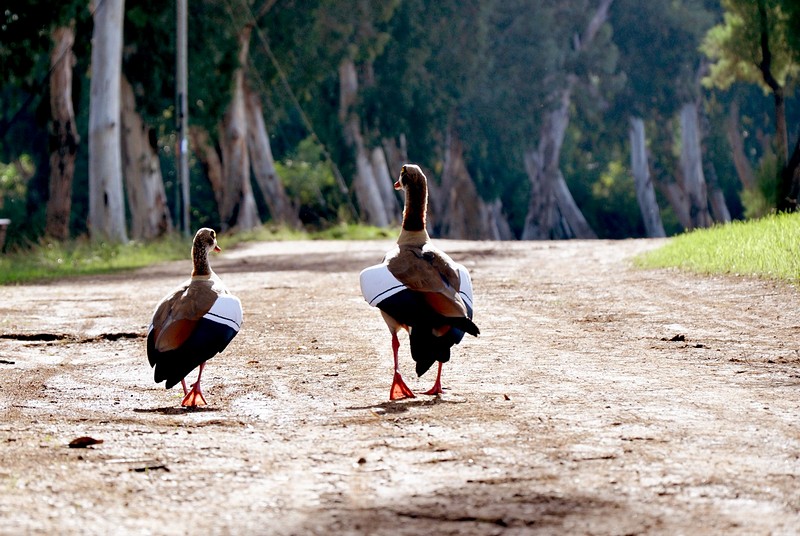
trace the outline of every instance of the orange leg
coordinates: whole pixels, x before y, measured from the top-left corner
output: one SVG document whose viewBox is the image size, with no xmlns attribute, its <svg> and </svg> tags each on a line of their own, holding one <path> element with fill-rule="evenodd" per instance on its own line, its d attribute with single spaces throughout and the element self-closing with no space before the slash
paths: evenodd
<svg viewBox="0 0 800 536">
<path fill-rule="evenodd" d="M 191 390 L 188 391 L 182 401 L 182 407 L 195 407 L 204 405 L 208 405 L 203 395 L 200 385 L 200 380 L 205 364 L 206 363 L 202 363 L 199 368 L 198 376 L 196 381 L 192 386 Z M 184 386 L 184 390 L 186 389 L 185 384 L 182 382 Z"/>
<path fill-rule="evenodd" d="M 439 395 L 443 394 L 443 392 L 441 384 L 442 362 L 438 362 L 438 370 L 436 379 L 433 387 L 429 390 L 423 393 L 427 395 Z"/>
<path fill-rule="evenodd" d="M 390 391 L 390 400 L 397 400 L 407 398 L 415 398 L 415 396 L 409 387 L 405 383 L 399 371 L 398 353 L 400 344 L 396 332 L 392 332 L 392 345 L 394 360 L 394 375 L 392 385 Z"/>
</svg>

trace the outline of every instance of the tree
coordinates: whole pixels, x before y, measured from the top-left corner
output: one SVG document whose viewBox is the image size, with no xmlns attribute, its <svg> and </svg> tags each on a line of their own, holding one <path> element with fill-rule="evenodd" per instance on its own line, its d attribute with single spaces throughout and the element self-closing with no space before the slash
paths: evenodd
<svg viewBox="0 0 800 536">
<path fill-rule="evenodd" d="M 634 0 L 617 0 L 612 9 L 611 18 L 615 30 L 614 41 L 620 49 L 620 67 L 627 77 L 627 83 L 619 95 L 612 113 L 622 117 L 629 117 L 629 137 L 631 141 L 631 165 L 641 212 L 646 224 L 648 236 L 663 236 L 662 223 L 647 220 L 658 215 L 655 192 L 646 192 L 657 186 L 664 195 L 684 229 L 709 225 L 707 188 L 704 172 L 702 148 L 702 131 L 698 115 L 702 100 L 697 72 L 702 59 L 697 50 L 698 43 L 712 23 L 712 13 L 707 10 L 702 0 L 640 3 Z M 675 131 L 664 127 L 674 124 L 681 139 L 679 147 L 680 159 L 674 162 Z M 644 135 L 649 131 L 653 137 L 650 144 Z"/>
<path fill-rule="evenodd" d="M 630 138 L 631 170 L 633 175 L 636 189 L 636 194 L 647 236 L 651 238 L 666 236 L 661 218 L 648 162 L 644 121 L 641 117 L 631 116 L 629 134 Z"/>
<path fill-rule="evenodd" d="M 247 143 L 254 176 L 264 199 L 269 208 L 273 220 L 287 225 L 294 228 L 298 228 L 302 226 L 297 209 L 287 194 L 276 169 L 268 134 L 264 119 L 260 96 L 246 84 L 245 89 L 245 98 L 248 136 Z"/>
<path fill-rule="evenodd" d="M 223 229 L 234 228 L 241 230 L 252 229 L 261 223 L 250 183 L 250 164 L 247 146 L 247 116 L 245 97 L 245 76 L 252 26 L 245 24 L 239 35 L 239 47 L 238 67 L 234 73 L 231 101 L 219 127 L 219 137 L 222 150 L 223 179 L 220 212 Z"/>
<path fill-rule="evenodd" d="M 711 86 L 726 89 L 736 80 L 758 84 L 773 94 L 775 129 L 774 148 L 780 172 L 776 197 L 778 210 L 795 210 L 797 203 L 797 188 L 792 186 L 800 163 L 800 138 L 797 143 L 790 159 L 785 104 L 785 89 L 787 81 L 800 73 L 800 50 L 796 33 L 800 10 L 794 0 L 723 0 L 724 21 L 709 30 L 701 48 L 713 62 L 706 83 Z"/>
<path fill-rule="evenodd" d="M 158 155 L 157 142 L 154 130 L 145 123 L 136 108 L 136 100 L 133 89 L 124 75 L 121 80 L 121 111 L 120 115 L 122 156 L 124 183 L 131 217 L 131 235 L 134 239 L 141 240 L 153 239 L 171 232 L 173 228 L 167 202 Z"/>
<path fill-rule="evenodd" d="M 125 224 L 125 207 L 123 194 L 120 137 L 120 84 L 122 53 L 122 37 L 124 0 L 102 0 L 95 6 L 92 57 L 91 100 L 89 132 L 89 225 L 91 237 L 98 239 L 107 239 L 114 242 L 128 242 Z"/>
<path fill-rule="evenodd" d="M 72 196 L 72 187 L 77 149 L 80 139 L 77 129 L 72 100 L 72 69 L 75 59 L 72 50 L 75 38 L 74 23 L 58 27 L 52 32 L 53 46 L 51 53 L 50 70 L 51 146 L 49 193 L 47 205 L 45 232 L 48 236 L 60 240 L 68 239 Z"/>
<path fill-rule="evenodd" d="M 568 123 L 572 93 L 580 79 L 577 67 L 588 67 L 579 63 L 582 55 L 588 55 L 592 46 L 596 46 L 595 40 L 607 19 L 612 0 L 600 0 L 596 6 L 592 6 L 591 16 L 582 30 L 572 34 L 572 46 L 570 51 L 574 56 L 575 65 L 561 64 L 560 69 L 561 80 L 554 85 L 550 97 L 551 109 L 546 112 L 540 128 L 538 147 L 527 147 L 524 156 L 525 166 L 531 185 L 531 192 L 528 213 L 522 235 L 523 239 L 569 238 L 595 238 L 595 233 L 589 226 L 570 193 L 560 169 L 560 153 Z"/>
</svg>

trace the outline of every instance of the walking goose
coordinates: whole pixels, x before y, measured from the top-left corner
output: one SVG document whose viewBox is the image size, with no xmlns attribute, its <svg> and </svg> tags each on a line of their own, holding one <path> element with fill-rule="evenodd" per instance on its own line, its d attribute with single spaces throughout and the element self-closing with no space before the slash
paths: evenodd
<svg viewBox="0 0 800 536">
<path fill-rule="evenodd" d="M 427 191 L 427 179 L 419 166 L 406 163 L 393 187 L 404 190 L 405 200 L 402 228 L 396 247 L 386 254 L 381 264 L 364 269 L 359 276 L 363 296 L 370 305 L 378 307 L 391 333 L 394 364 L 394 375 L 390 393 L 390 400 L 415 397 L 399 373 L 398 358 L 399 342 L 397 334 L 400 329 L 406 329 L 409 333 L 411 355 L 415 362 L 417 375 L 422 376 L 437 360 L 439 364 L 434 386 L 423 394 L 437 395 L 442 393 L 441 378 L 442 364 L 450 359 L 450 348 L 461 341 L 465 332 L 477 337 L 479 329 L 472 321 L 472 286 L 469 274 L 463 266 L 454 262 L 447 254 L 432 245 L 426 229 Z"/>
<path fill-rule="evenodd" d="M 192 248 L 193 269 L 190 278 L 164 297 L 156 307 L 148 332 L 147 351 L 150 366 L 154 368 L 155 383 L 165 381 L 167 390 L 180 382 L 184 389 L 183 407 L 193 407 L 207 404 L 199 383 L 206 361 L 225 349 L 238 332 L 242 323 L 243 315 L 240 300 L 228 292 L 220 279 L 209 266 L 208 257 L 210 251 L 221 251 L 217 244 L 215 231 L 209 228 L 200 228 L 194 238 Z M 198 376 L 191 389 L 187 389 L 185 376 L 199 366 Z"/>
</svg>

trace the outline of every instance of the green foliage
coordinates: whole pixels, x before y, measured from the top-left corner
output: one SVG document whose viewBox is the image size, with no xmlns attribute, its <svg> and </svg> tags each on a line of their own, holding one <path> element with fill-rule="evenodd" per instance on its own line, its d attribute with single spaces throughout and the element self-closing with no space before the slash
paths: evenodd
<svg viewBox="0 0 800 536">
<path fill-rule="evenodd" d="M 276 169 L 284 184 L 287 194 L 299 204 L 300 217 L 304 224 L 319 228 L 339 219 L 338 207 L 341 203 L 341 196 L 332 169 L 325 159 L 321 147 L 310 138 L 306 138 L 297 147 L 296 151 L 282 161 L 276 162 Z M 331 201 L 340 201 L 335 204 Z"/>
<path fill-rule="evenodd" d="M 722 19 L 722 10 L 715 0 L 671 0 L 667 2 L 613 1 L 608 24 L 601 28 L 592 46 L 578 52 L 575 44 L 597 5 L 597 0 L 440 0 L 343 1 L 197 0 L 189 4 L 190 122 L 204 127 L 214 137 L 230 97 L 231 77 L 237 66 L 238 35 L 257 16 L 250 44 L 248 84 L 264 99 L 265 118 L 282 178 L 310 228 L 323 229 L 348 219 L 344 210 L 350 194 L 341 193 L 319 140 L 348 181 L 355 167 L 339 121 L 338 68 L 344 58 L 356 59 L 362 84 L 356 105 L 368 144 L 405 135 L 409 158 L 434 171 L 433 181 L 441 170 L 447 130 L 452 127 L 464 143 L 466 163 L 481 195 L 487 199 L 500 198 L 515 230 L 522 228 L 527 208 L 529 187 L 521 154 L 537 144 L 543 118 L 570 74 L 578 75 L 572 94 L 569 128 L 562 152 L 561 170 L 587 220 L 604 237 L 641 236 L 642 230 L 632 183 L 627 172 L 628 115 L 636 114 L 646 119 L 653 177 L 658 181 L 675 180 L 674 112 L 686 98 L 723 101 L 706 107 L 705 161 L 713 163 L 730 204 L 738 188 L 723 129 L 728 97 L 717 91 L 698 96 L 697 73 L 702 57 L 697 47 L 707 30 Z M 51 26 L 76 19 L 74 98 L 79 131 L 82 135 L 74 185 L 72 234 L 85 233 L 88 193 L 86 132 L 91 21 L 86 2 L 33 0 L 12 5 L 0 14 L 0 71 L 7 76 L 0 83 L 0 161 L 13 162 L 22 154 L 31 155 L 35 168 L 24 180 L 25 194 L 15 193 L 4 209 L 26 225 L 10 234 L 12 245 L 37 240 L 42 226 L 48 174 L 47 122 L 50 115 L 46 83 Z M 138 108 L 156 134 L 170 206 L 175 200 L 174 138 L 175 3 L 148 0 L 126 1 L 124 72 L 135 88 Z M 191 159 L 192 226 L 217 226 L 216 203 L 201 165 Z M 764 113 L 765 99 L 742 92 L 742 125 L 751 135 L 746 140 L 748 156 L 757 163 L 763 150 L 757 132 L 770 130 L 770 114 Z M 766 0 L 771 13 L 780 13 L 784 30 L 798 27 L 800 9 L 796 0 Z M 779 31 L 789 54 L 797 51 L 800 32 Z M 796 125 L 791 80 L 787 73 L 787 124 Z M 754 0 L 726 0 L 725 6 L 753 6 Z M 675 229 L 674 218 L 668 209 L 664 214 L 665 227 Z M 747 199 L 748 206 L 757 206 L 760 199 Z"/>
<path fill-rule="evenodd" d="M 607 167 L 600 174 L 599 178 L 592 186 L 592 200 L 600 206 L 592 212 L 595 222 L 593 227 L 600 237 L 607 238 L 623 238 L 631 236 L 632 230 L 636 231 L 636 236 L 645 236 L 636 198 L 635 186 L 629 169 L 620 161 L 616 160 L 608 163 Z"/>
<path fill-rule="evenodd" d="M 743 81 L 761 85 L 765 92 L 770 90 L 758 66 L 763 59 L 761 47 L 761 23 L 758 11 L 758 2 L 751 0 L 721 0 L 724 8 L 724 21 L 710 29 L 702 43 L 701 50 L 713 61 L 709 73 L 703 82 L 710 87 L 728 88 L 734 81 Z M 763 0 L 766 8 L 768 44 L 771 55 L 771 72 L 781 86 L 785 85 L 788 78 L 797 76 L 800 71 L 800 50 L 790 44 L 796 42 L 797 26 L 791 26 L 790 16 L 793 2 L 786 2 L 789 12 L 785 9 L 783 0 Z"/>
<path fill-rule="evenodd" d="M 756 173 L 756 187 L 752 189 L 746 189 L 742 191 L 741 197 L 744 208 L 744 216 L 748 219 L 754 219 L 763 217 L 773 212 L 776 204 L 777 178 L 779 174 L 777 159 L 774 154 L 767 154 L 762 159 Z"/>
<path fill-rule="evenodd" d="M 665 116 L 671 116 L 683 101 L 696 95 L 697 89 L 695 73 L 701 60 L 697 47 L 704 34 L 714 22 L 714 16 L 702 0 L 680 0 L 665 2 L 642 2 L 638 0 L 616 0 L 612 5 L 610 14 L 614 32 L 614 41 L 620 49 L 620 67 L 626 75 L 627 83 L 620 95 L 621 101 L 617 103 L 625 113 L 647 118 L 656 113 Z"/>
<path fill-rule="evenodd" d="M 634 263 L 644 268 L 677 268 L 703 274 L 724 274 L 760 277 L 795 282 L 800 281 L 800 214 L 787 214 L 783 213 L 748 222 L 738 222 L 690 232 L 673 238 L 663 247 L 638 257 Z"/>
</svg>

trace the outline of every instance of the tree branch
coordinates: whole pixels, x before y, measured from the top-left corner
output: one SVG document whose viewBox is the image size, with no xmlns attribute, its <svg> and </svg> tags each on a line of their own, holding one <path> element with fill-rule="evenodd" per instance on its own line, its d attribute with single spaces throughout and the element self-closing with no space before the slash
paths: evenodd
<svg viewBox="0 0 800 536">
<path fill-rule="evenodd" d="M 580 39 L 579 45 L 580 49 L 592 42 L 600 28 L 606 21 L 608 17 L 608 12 L 613 1 L 614 0 L 601 0 L 600 4 L 592 18 L 587 26 L 582 39 Z"/>
<path fill-rule="evenodd" d="M 772 57 L 769 45 L 769 36 L 768 21 L 765 0 L 758 0 L 757 10 L 758 9 L 760 28 L 760 43 L 762 55 L 762 59 L 758 66 L 761 71 L 764 82 L 775 92 L 782 88 L 771 72 L 771 63 Z"/>
</svg>

